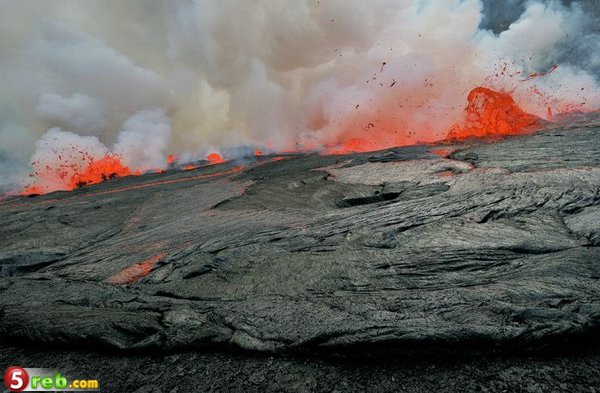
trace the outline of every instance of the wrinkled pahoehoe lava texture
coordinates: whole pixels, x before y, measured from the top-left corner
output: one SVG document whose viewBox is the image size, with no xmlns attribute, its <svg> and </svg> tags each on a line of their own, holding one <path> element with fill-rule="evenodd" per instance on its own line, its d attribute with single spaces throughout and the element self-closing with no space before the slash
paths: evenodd
<svg viewBox="0 0 600 393">
<path fill-rule="evenodd" d="M 420 146 L 347 156 L 291 155 L 278 161 L 265 156 L 237 171 L 231 170 L 242 163 L 231 162 L 193 170 L 118 179 L 71 192 L 60 192 L 32 198 L 12 197 L 0 201 L 0 335 L 6 339 L 95 344 L 119 348 L 190 348 L 211 345 L 266 351 L 326 349 L 337 350 L 364 344 L 372 348 L 423 349 L 533 345 L 598 333 L 600 317 L 600 116 L 588 115 L 528 136 L 514 137 L 493 143 L 474 141 L 446 146 Z"/>
</svg>

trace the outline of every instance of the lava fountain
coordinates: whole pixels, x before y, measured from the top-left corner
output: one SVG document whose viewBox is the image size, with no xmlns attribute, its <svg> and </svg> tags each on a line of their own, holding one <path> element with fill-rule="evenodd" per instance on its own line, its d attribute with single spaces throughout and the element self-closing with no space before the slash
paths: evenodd
<svg viewBox="0 0 600 393">
<path fill-rule="evenodd" d="M 527 113 L 520 108 L 511 96 L 507 93 L 495 91 L 484 87 L 477 87 L 470 92 L 468 96 L 468 104 L 465 110 L 465 119 L 463 123 L 454 125 L 450 130 L 448 134 L 448 139 L 455 140 L 473 137 L 490 137 L 523 134 L 534 130 L 545 121 L 538 117 Z"/>
<path fill-rule="evenodd" d="M 80 152 L 81 155 L 78 160 L 71 161 L 64 159 L 56 168 L 38 161 L 31 163 L 35 171 L 29 175 L 37 180 L 32 185 L 25 187 L 21 194 L 24 195 L 43 194 L 57 188 L 65 190 L 72 190 L 76 188 L 88 185 L 95 184 L 117 177 L 121 177 L 133 175 L 139 175 L 140 171 L 133 171 L 122 163 L 121 158 L 115 154 L 107 154 L 101 158 L 97 159 L 85 152 Z M 57 182 L 60 186 L 56 186 Z"/>
</svg>

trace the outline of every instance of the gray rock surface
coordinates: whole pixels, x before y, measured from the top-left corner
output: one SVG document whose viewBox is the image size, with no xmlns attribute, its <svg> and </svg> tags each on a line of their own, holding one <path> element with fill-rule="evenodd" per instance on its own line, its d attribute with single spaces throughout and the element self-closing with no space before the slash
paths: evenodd
<svg viewBox="0 0 600 393">
<path fill-rule="evenodd" d="M 570 353 L 518 356 L 488 356 L 482 355 L 465 357 L 437 356 L 422 358 L 408 358 L 399 353 L 396 357 L 354 358 L 321 356 L 255 355 L 216 351 L 190 351 L 161 354 L 123 354 L 91 352 L 82 348 L 77 351 L 43 347 L 25 348 L 0 346 L 0 366 L 15 365 L 53 368 L 70 378 L 98 379 L 101 392 L 127 392 L 142 393 L 165 392 L 179 393 L 190 392 L 421 392 L 510 392 L 520 393 L 571 392 L 594 393 L 600 392 L 600 356 L 596 349 L 580 352 L 581 348 Z"/>
<path fill-rule="evenodd" d="M 121 349 L 174 350 L 217 346 L 273 353 L 289 351 L 351 351 L 356 348 L 395 353 L 467 349 L 490 350 L 545 346 L 598 335 L 600 323 L 600 116 L 591 114 L 528 136 L 514 137 L 492 143 L 473 141 L 447 146 L 418 146 L 347 156 L 291 155 L 278 159 L 260 157 L 254 162 L 232 162 L 198 169 L 117 179 L 71 192 L 59 192 L 32 198 L 12 197 L 0 201 L 0 335 L 3 339 Z"/>
</svg>

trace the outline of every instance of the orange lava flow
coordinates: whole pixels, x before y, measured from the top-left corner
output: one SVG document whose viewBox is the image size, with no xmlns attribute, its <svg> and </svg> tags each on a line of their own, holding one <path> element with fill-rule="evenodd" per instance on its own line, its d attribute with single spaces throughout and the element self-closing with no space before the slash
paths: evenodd
<svg viewBox="0 0 600 393">
<path fill-rule="evenodd" d="M 342 146 L 334 147 L 329 149 L 328 152 L 330 154 L 345 154 L 359 152 L 366 152 L 370 151 L 377 150 L 377 146 L 365 139 L 361 138 L 350 138 L 344 142 Z"/>
<path fill-rule="evenodd" d="M 223 158 L 217 153 L 211 153 L 206 157 L 209 162 L 211 165 L 218 164 L 225 162 Z"/>
<path fill-rule="evenodd" d="M 113 275 L 105 280 L 106 283 L 121 285 L 134 283 L 149 274 L 160 260 L 165 258 L 168 255 L 165 253 L 161 253 L 147 259 L 142 262 L 131 265 Z"/>
<path fill-rule="evenodd" d="M 540 124 L 541 119 L 525 112 L 518 106 L 510 95 L 506 93 L 494 91 L 484 87 L 477 87 L 471 91 L 468 97 L 468 104 L 466 108 L 466 121 L 462 124 L 457 124 L 452 127 L 448 134 L 448 139 L 453 140 L 462 139 L 472 137 L 486 137 L 506 135 L 515 135 L 533 131 Z"/>
<path fill-rule="evenodd" d="M 172 164 L 179 158 L 171 154 L 170 153 L 167 157 L 167 164 L 171 165 Z"/>
<path fill-rule="evenodd" d="M 103 181 L 117 177 L 122 177 L 132 175 L 140 175 L 139 171 L 134 172 L 122 163 L 118 155 L 108 154 L 97 160 L 84 154 L 85 159 L 89 162 L 82 171 L 76 164 L 72 164 L 66 163 L 54 168 L 47 165 L 43 167 L 36 167 L 36 163 L 34 163 L 35 172 L 30 175 L 39 179 L 54 180 L 60 183 L 60 189 L 67 190 L 72 190 L 81 186 L 99 183 Z M 20 195 L 44 194 L 47 191 L 42 182 L 30 185 L 24 188 Z"/>
<path fill-rule="evenodd" d="M 21 193 L 18 194 L 21 196 L 40 195 L 45 193 L 45 189 L 40 186 L 34 184 L 29 186 L 25 187 Z"/>
<path fill-rule="evenodd" d="M 430 151 L 431 153 L 439 156 L 443 158 L 445 158 L 449 156 L 453 151 L 454 150 L 450 149 L 438 148 L 440 149 L 435 149 Z"/>
<path fill-rule="evenodd" d="M 92 160 L 82 173 L 77 173 L 71 178 L 69 186 L 73 188 L 85 185 L 94 184 L 116 177 L 128 176 L 134 174 L 139 175 L 139 172 L 132 172 L 127 166 L 123 165 L 118 157 L 113 155 L 108 155 L 96 161 Z"/>
</svg>

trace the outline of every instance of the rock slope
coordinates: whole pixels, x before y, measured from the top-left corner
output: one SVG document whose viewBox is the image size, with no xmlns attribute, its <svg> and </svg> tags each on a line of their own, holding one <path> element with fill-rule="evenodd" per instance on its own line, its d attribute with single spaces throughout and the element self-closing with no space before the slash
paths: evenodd
<svg viewBox="0 0 600 393">
<path fill-rule="evenodd" d="M 447 145 L 406 147 L 365 154 L 330 156 L 298 154 L 279 157 L 258 157 L 255 162 L 230 162 L 197 169 L 117 179 L 71 192 L 59 192 L 32 198 L 12 197 L 0 200 L 0 336 L 7 340 L 96 345 L 110 348 L 167 350 L 216 346 L 269 352 L 367 349 L 387 351 L 421 351 L 535 347 L 598 334 L 600 321 L 600 116 L 592 114 L 560 123 L 532 135 L 513 137 L 492 143 L 476 140 Z"/>
</svg>

